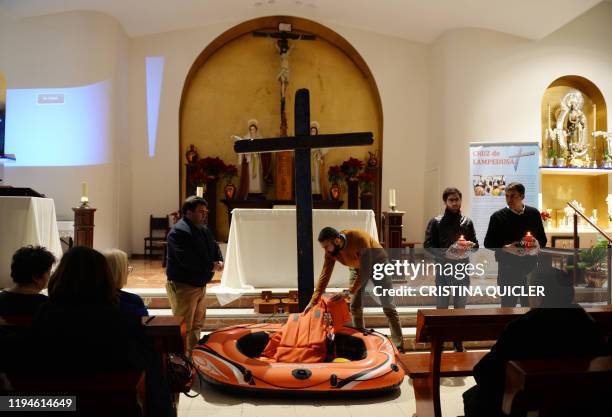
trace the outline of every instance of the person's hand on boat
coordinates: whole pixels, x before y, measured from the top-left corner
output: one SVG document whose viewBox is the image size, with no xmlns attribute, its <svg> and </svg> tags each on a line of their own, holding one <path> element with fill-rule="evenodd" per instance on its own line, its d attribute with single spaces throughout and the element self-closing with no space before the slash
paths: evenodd
<svg viewBox="0 0 612 417">
<path fill-rule="evenodd" d="M 305 308 L 302 313 L 303 314 L 307 314 L 309 310 L 313 307 L 315 303 L 311 300 L 307 306 Z"/>
<path fill-rule="evenodd" d="M 338 301 L 342 299 L 346 299 L 346 298 L 350 297 L 350 292 L 347 290 L 345 290 L 341 292 L 336 294 L 330 298 L 330 301 Z"/>
</svg>

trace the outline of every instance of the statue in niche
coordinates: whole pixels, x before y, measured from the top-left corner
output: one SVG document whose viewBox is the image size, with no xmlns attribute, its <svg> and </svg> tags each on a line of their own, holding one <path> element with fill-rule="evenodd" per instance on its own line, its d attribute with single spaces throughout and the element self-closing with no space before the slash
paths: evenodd
<svg viewBox="0 0 612 417">
<path fill-rule="evenodd" d="M 586 132 L 586 117 L 583 110 L 584 103 L 584 99 L 582 95 L 579 91 L 574 90 L 569 92 L 562 98 L 560 108 L 557 112 L 556 128 L 554 129 L 553 136 L 558 141 L 561 155 L 570 157 L 569 165 L 578 167 L 589 166 L 590 160 L 589 151 L 590 149 L 588 136 Z"/>
<path fill-rule="evenodd" d="M 265 190 L 264 179 L 264 168 L 262 164 L 261 153 L 245 153 L 238 156 L 238 164 L 240 167 L 240 183 L 238 197 L 240 199 L 245 199 L 249 197 L 263 198 L 263 194 Z M 254 119 L 248 120 L 248 131 L 246 135 L 242 137 L 236 136 L 231 137 L 235 139 L 248 139 L 252 140 L 261 138 L 258 127 L 258 121 Z"/>
<path fill-rule="evenodd" d="M 311 152 L 311 186 L 313 195 L 322 195 L 321 173 L 324 169 L 324 159 L 325 155 L 329 150 L 325 148 L 320 149 L 313 149 Z M 310 127 L 310 135 L 315 136 L 319 134 L 319 130 L 320 126 L 317 121 L 312 121 Z"/>
</svg>

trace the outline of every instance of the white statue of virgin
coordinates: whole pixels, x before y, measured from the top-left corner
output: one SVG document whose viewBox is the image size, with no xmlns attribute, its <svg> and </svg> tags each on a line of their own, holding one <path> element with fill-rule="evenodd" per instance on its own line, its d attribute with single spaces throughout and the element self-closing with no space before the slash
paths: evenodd
<svg viewBox="0 0 612 417">
<path fill-rule="evenodd" d="M 321 172 L 324 165 L 324 159 L 325 155 L 329 150 L 325 148 L 319 149 L 312 149 L 311 158 L 312 163 L 311 164 L 311 182 L 312 194 L 322 194 L 321 188 Z M 318 122 L 313 121 L 310 126 L 310 135 L 313 136 L 318 135 L 320 126 Z"/>
<path fill-rule="evenodd" d="M 238 155 L 238 167 L 242 166 L 243 161 L 248 164 L 248 193 L 253 194 L 259 194 L 264 193 L 264 185 L 263 170 L 260 153 L 246 153 Z M 255 118 L 248 121 L 248 132 L 241 138 L 237 136 L 231 136 L 235 139 L 248 139 L 252 140 L 261 138 L 258 128 L 258 122 Z"/>
</svg>

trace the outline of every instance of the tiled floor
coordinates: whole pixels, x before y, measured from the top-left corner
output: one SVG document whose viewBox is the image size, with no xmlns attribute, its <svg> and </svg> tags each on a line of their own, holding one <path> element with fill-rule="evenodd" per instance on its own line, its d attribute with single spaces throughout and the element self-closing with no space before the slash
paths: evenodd
<svg viewBox="0 0 612 417">
<path fill-rule="evenodd" d="M 167 280 L 165 270 L 161 265 L 161 259 L 132 259 L 129 264 L 133 267 L 133 271 L 128 275 L 127 288 L 164 288 Z M 221 273 L 216 273 L 212 281 L 220 281 Z"/>
<path fill-rule="evenodd" d="M 267 398 L 260 396 L 246 396 L 231 395 L 220 392 L 213 387 L 205 383 L 202 388 L 194 387 L 202 395 L 192 399 L 181 394 L 179 406 L 179 417 L 286 417 L 411 417 L 415 410 L 415 403 L 413 389 L 407 377 L 401 386 L 400 391 L 381 397 L 365 398 L 358 397 L 341 399 L 325 398 L 315 398 L 299 399 L 288 397 Z M 463 415 L 462 393 L 475 384 L 472 377 L 465 378 L 443 378 L 442 383 L 441 393 L 442 415 L 447 416 L 456 416 Z"/>
</svg>

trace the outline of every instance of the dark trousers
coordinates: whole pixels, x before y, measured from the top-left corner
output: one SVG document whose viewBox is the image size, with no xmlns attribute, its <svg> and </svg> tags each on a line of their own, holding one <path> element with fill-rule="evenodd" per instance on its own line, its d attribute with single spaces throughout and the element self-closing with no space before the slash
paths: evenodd
<svg viewBox="0 0 612 417">
<path fill-rule="evenodd" d="M 381 296 L 373 296 L 380 300 L 384 313 L 388 320 L 391 333 L 391 339 L 398 348 L 403 348 L 403 342 L 402 329 L 398 312 L 392 298 L 394 297 L 387 295 Z M 365 321 L 363 315 L 363 296 L 369 279 L 366 279 L 359 290 L 351 296 L 350 309 L 352 318 L 353 326 L 357 328 L 365 328 Z M 373 281 L 375 286 L 380 285 L 382 289 L 388 290 L 393 288 L 392 280 L 388 276 L 379 281 Z M 350 267 L 350 282 L 351 286 L 356 278 L 357 271 Z"/>
<path fill-rule="evenodd" d="M 455 309 L 464 309 L 467 304 L 467 296 L 461 295 L 455 295 L 454 297 L 451 295 L 438 295 L 436 301 L 436 308 L 441 309 L 448 309 L 450 304 L 451 296 L 453 299 L 453 305 Z M 460 281 L 451 275 L 440 274 L 436 274 L 436 287 L 438 287 L 438 291 L 445 287 L 450 287 L 469 286 L 469 278 L 466 277 Z"/>
<path fill-rule="evenodd" d="M 497 282 L 499 287 L 508 286 L 521 286 L 525 288 L 527 287 L 527 275 L 538 265 L 524 264 L 520 264 L 516 262 L 503 261 L 498 264 L 498 275 Z M 521 307 L 528 307 L 528 296 L 523 296 L 507 295 L 501 297 L 501 307 L 516 307 L 517 301 Z"/>
</svg>

